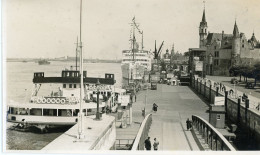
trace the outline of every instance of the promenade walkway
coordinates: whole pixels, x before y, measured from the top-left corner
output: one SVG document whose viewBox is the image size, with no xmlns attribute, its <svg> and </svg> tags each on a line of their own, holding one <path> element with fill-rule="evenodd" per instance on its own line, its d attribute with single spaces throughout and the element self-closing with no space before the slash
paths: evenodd
<svg viewBox="0 0 260 155">
<path fill-rule="evenodd" d="M 137 98 L 137 102 L 133 104 L 133 110 L 134 116 L 133 120 L 135 121 L 136 115 L 138 119 L 140 119 L 141 111 L 145 104 L 145 94 L 147 93 L 146 113 L 152 113 L 152 123 L 149 135 L 151 138 L 152 144 L 155 137 L 160 141 L 159 150 L 169 151 L 176 150 L 180 151 L 199 150 L 199 149 L 190 131 L 186 130 L 186 123 L 187 117 L 191 119 L 191 115 L 194 114 L 208 120 L 208 113 L 205 112 L 209 109 L 208 108 L 207 104 L 202 101 L 189 87 L 183 86 L 177 86 L 159 85 L 158 83 L 158 90 L 153 90 L 143 91 L 139 93 Z M 152 111 L 152 104 L 155 103 L 159 106 L 156 113 Z"/>
</svg>

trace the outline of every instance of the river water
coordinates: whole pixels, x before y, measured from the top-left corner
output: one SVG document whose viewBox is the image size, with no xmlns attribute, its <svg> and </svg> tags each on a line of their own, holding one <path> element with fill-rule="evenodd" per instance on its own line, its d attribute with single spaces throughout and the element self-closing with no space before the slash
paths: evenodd
<svg viewBox="0 0 260 155">
<path fill-rule="evenodd" d="M 32 81 L 34 72 L 44 72 L 44 77 L 51 77 L 49 76 L 60 77 L 61 75 L 61 71 L 66 68 L 68 69 L 72 66 L 75 66 L 75 62 L 69 62 L 51 61 L 51 65 L 38 65 L 38 63 L 32 62 L 26 62 L 28 63 L 20 62 L 6 62 L 6 81 L 3 82 L 6 84 L 6 101 L 7 103 L 11 101 L 19 102 L 23 103 L 28 101 L 32 92 L 33 85 Z M 59 131 L 52 133 L 39 134 L 35 133 L 27 132 L 22 132 L 6 129 L 6 142 L 7 150 L 38 150 L 42 148 L 46 145 L 64 132 L 65 131 Z M 122 76 L 121 67 L 120 63 L 84 63 L 84 70 L 87 70 L 87 77 L 100 77 L 104 79 L 105 73 L 110 73 L 115 74 L 116 83 L 115 86 L 120 88 L 121 84 L 121 80 Z"/>
</svg>

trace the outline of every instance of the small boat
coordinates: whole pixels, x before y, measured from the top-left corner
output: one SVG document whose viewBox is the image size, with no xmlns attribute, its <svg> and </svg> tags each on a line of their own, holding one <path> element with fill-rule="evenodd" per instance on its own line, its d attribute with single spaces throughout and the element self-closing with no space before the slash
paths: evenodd
<svg viewBox="0 0 260 155">
<path fill-rule="evenodd" d="M 45 77 L 43 72 L 36 72 L 33 79 L 34 87 L 32 94 L 29 101 L 25 103 L 17 102 L 9 102 L 8 104 L 7 121 L 15 123 L 21 123 L 25 122 L 30 125 L 38 126 L 42 128 L 41 126 L 60 126 L 73 125 L 77 123 L 78 119 L 78 115 L 80 108 L 80 76 L 79 71 L 75 70 L 63 70 L 61 76 L 62 77 Z M 97 92 L 99 92 L 99 103 L 100 111 L 104 113 L 106 110 L 106 108 L 111 109 L 116 105 L 115 99 L 114 74 L 105 74 L 105 78 L 86 77 L 86 71 L 84 71 L 84 92 L 82 108 L 83 110 L 84 116 L 95 115 L 97 108 Z M 48 93 L 49 87 L 51 83 L 53 90 Z M 99 80 L 101 85 L 95 85 Z"/>
<path fill-rule="evenodd" d="M 38 63 L 40 65 L 49 65 L 50 63 L 50 62 L 44 59 L 43 60 L 39 60 Z"/>
</svg>

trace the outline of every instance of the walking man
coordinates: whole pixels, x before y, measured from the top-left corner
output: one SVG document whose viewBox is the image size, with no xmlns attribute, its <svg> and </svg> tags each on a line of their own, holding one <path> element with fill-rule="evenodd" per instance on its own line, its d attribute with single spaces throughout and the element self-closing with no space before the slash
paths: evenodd
<svg viewBox="0 0 260 155">
<path fill-rule="evenodd" d="M 145 140 L 144 144 L 145 142 L 145 146 L 146 150 L 151 150 L 151 144 L 150 137 L 149 137 Z"/>
<path fill-rule="evenodd" d="M 189 118 L 187 118 L 186 123 L 187 130 L 191 129 L 190 128 L 190 123 Z"/>
<path fill-rule="evenodd" d="M 153 106 L 153 111 L 156 112 L 157 111 L 158 105 L 154 103 Z"/>
<path fill-rule="evenodd" d="M 153 146 L 155 151 L 159 150 L 158 149 L 159 141 L 156 140 L 156 138 L 154 138 L 154 142 Z"/>
</svg>

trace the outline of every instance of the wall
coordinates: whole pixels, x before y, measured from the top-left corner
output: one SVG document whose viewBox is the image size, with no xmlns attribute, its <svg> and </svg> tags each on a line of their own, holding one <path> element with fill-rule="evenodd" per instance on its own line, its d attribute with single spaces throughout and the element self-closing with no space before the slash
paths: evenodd
<svg viewBox="0 0 260 155">
<path fill-rule="evenodd" d="M 260 112 L 256 109 L 246 108 L 244 104 L 238 104 L 238 99 L 234 99 L 229 95 L 228 94 L 225 100 L 225 104 L 227 113 L 227 117 L 226 118 L 230 120 L 232 123 L 237 124 L 239 128 L 240 127 L 245 128 L 248 132 L 248 134 L 255 138 L 258 143 L 258 147 L 260 147 Z M 219 96 L 225 96 L 224 94 L 224 90 L 221 89 L 217 90 L 220 87 L 216 85 L 218 84 L 212 82 L 212 81 L 204 79 L 202 80 L 198 78 L 195 81 L 195 77 L 193 77 L 191 82 L 192 82 L 191 86 L 194 91 L 200 95 L 201 95 L 206 98 L 209 104 L 214 104 L 214 98 L 218 92 Z M 249 103 L 250 105 L 250 100 Z"/>
</svg>

